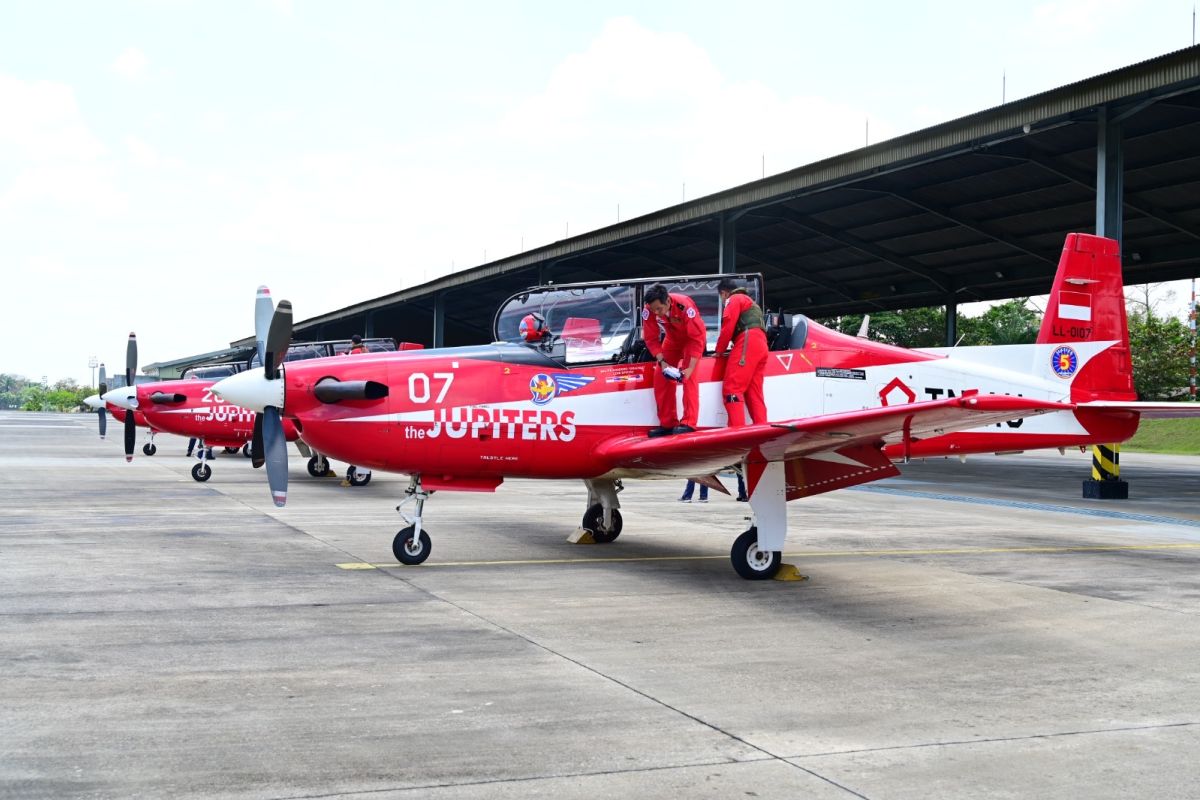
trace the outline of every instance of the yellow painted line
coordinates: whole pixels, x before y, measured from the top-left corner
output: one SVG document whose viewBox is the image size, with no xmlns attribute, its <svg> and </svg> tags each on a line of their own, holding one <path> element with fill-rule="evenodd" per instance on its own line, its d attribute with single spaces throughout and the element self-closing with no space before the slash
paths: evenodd
<svg viewBox="0 0 1200 800">
<path fill-rule="evenodd" d="M 1140 545 L 1118 545 L 992 548 L 921 549 L 913 550 L 805 551 L 784 553 L 784 558 L 864 557 L 930 555 L 965 555 L 1011 553 L 1053 553 L 1200 549 L 1200 543 L 1160 543 Z M 440 562 L 428 562 L 421 566 L 442 567 L 507 566 L 677 561 L 728 560 L 728 555 L 702 556 L 616 557 Z M 346 570 L 389 569 L 405 567 L 398 563 L 349 562 L 336 564 L 338 568 Z"/>
</svg>

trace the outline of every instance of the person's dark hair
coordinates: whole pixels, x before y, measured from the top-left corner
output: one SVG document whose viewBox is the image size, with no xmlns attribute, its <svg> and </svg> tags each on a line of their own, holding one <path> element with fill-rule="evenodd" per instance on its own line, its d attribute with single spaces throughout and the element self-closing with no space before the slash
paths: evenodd
<svg viewBox="0 0 1200 800">
<path fill-rule="evenodd" d="M 717 287 L 718 291 L 726 291 L 731 292 L 737 289 L 738 287 L 737 283 L 731 278 L 725 277 L 720 280 Z"/>
<path fill-rule="evenodd" d="M 647 289 L 644 295 L 644 302 L 648 304 L 654 302 L 669 303 L 669 295 L 666 287 L 662 283 L 653 285 Z"/>
<path fill-rule="evenodd" d="M 351 341 L 354 345 L 361 344 L 362 340 L 361 335 L 355 334 L 351 336 Z"/>
</svg>

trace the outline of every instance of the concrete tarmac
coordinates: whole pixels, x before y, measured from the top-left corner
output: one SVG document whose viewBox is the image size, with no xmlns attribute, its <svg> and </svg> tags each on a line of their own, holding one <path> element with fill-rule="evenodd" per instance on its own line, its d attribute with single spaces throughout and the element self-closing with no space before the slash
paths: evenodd
<svg viewBox="0 0 1200 800">
<path fill-rule="evenodd" d="M 293 448 L 288 507 L 273 508 L 264 476 L 240 456 L 219 455 L 208 483 L 193 482 L 183 440 L 160 434 L 157 455 L 124 463 L 119 424 L 99 442 L 93 416 L 0 412 L 0 797 L 473 798 L 709 797 L 808 798 L 1192 798 L 1200 794 L 1200 508 L 1200 458 L 1121 455 L 1130 501 L 1082 500 L 1091 456 L 1073 452 L 912 463 L 900 478 L 790 503 L 788 557 L 810 580 L 746 582 L 734 575 L 727 552 L 749 509 L 715 493 L 706 504 L 676 502 L 683 482 L 630 482 L 621 496 L 625 532 L 610 545 L 570 545 L 587 497 L 580 483 L 510 481 L 493 495 L 437 493 L 425 507 L 434 550 L 425 566 L 402 568 L 390 555 L 405 478 L 379 473 L 362 489 L 308 476 Z"/>
</svg>

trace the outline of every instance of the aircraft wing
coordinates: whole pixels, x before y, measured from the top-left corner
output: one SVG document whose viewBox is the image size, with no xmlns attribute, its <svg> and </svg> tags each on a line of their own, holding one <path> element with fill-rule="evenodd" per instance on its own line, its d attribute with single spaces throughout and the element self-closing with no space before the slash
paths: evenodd
<svg viewBox="0 0 1200 800">
<path fill-rule="evenodd" d="M 1200 416 L 1200 404 L 1181 402 L 1128 401 L 1090 401 L 1077 404 L 1077 410 L 1084 411 L 1120 412 L 1122 411 L 1136 412 L 1143 418 L 1168 419 L 1173 418 L 1182 418 Z"/>
<path fill-rule="evenodd" d="M 910 441 L 1044 413 L 1074 410 L 1077 405 L 1012 396 L 967 394 L 959 397 L 843 412 L 768 424 L 705 430 L 690 434 L 655 438 L 633 435 L 615 437 L 597 447 L 596 455 L 611 468 L 675 475 L 702 475 L 719 470 L 753 455 L 752 461 L 787 461 L 827 451 L 833 454 L 854 451 L 861 456 L 865 450 L 877 450 L 885 445 Z"/>
</svg>

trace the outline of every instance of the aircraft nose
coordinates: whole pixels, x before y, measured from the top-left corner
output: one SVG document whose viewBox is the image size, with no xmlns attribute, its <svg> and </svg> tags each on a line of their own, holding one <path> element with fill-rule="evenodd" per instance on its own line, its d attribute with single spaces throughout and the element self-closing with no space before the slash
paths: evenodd
<svg viewBox="0 0 1200 800">
<path fill-rule="evenodd" d="M 100 398 L 106 403 L 110 403 L 126 410 L 136 410 L 138 405 L 136 397 L 136 390 L 131 387 L 123 387 L 109 391 Z"/>
<path fill-rule="evenodd" d="M 262 413 L 269 406 L 282 410 L 284 403 L 284 383 L 282 378 L 267 379 L 262 370 L 253 369 L 238 373 L 222 380 L 213 385 L 212 390 L 229 403 Z"/>
</svg>

